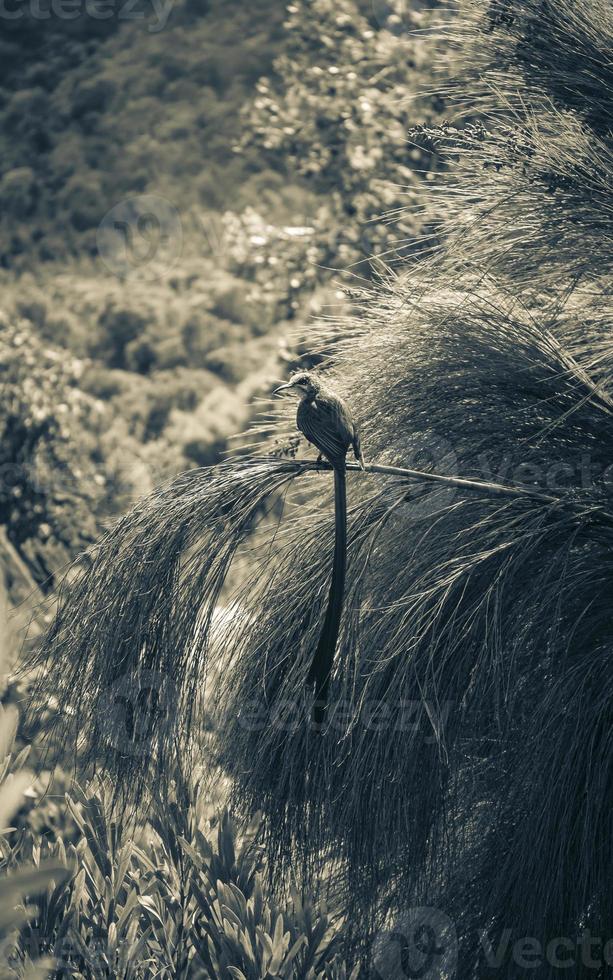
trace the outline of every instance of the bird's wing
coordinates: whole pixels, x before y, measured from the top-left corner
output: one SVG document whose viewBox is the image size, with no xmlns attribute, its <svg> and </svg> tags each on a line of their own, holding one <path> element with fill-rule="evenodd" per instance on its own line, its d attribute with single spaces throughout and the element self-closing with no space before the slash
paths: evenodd
<svg viewBox="0 0 613 980">
<path fill-rule="evenodd" d="M 348 430 L 342 403 L 330 399 L 318 400 L 312 402 L 302 403 L 299 408 L 297 420 L 298 427 L 310 442 L 332 462 L 344 459 L 351 440 L 351 434 Z"/>
</svg>

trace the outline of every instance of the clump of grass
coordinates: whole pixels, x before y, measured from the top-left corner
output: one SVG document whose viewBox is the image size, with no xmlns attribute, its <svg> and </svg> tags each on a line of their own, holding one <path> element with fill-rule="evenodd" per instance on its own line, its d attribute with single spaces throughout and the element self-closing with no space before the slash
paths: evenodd
<svg viewBox="0 0 613 980">
<path fill-rule="evenodd" d="M 188 471 L 143 500 L 108 533 L 64 583 L 59 596 L 60 611 L 35 657 L 41 667 L 53 666 L 54 692 L 60 706 L 54 732 L 65 747 L 73 742 L 75 766 L 99 768 L 116 777 L 117 794 L 134 801 L 150 795 L 153 786 L 163 797 L 166 786 L 192 767 L 193 738 L 197 717 L 202 721 L 211 623 L 230 561 L 266 507 L 267 500 L 282 489 L 297 469 L 291 462 L 272 459 L 268 461 L 246 460 L 212 469 Z M 45 668 L 32 698 L 35 706 L 44 702 L 49 679 Z"/>
<path fill-rule="evenodd" d="M 379 306 L 380 323 L 364 326 L 370 358 L 362 360 L 349 343 L 340 346 L 344 366 L 336 381 L 358 408 L 370 459 L 410 462 L 469 477 L 491 472 L 558 495 L 573 508 L 423 485 L 417 492 L 400 480 L 375 484 L 370 475 L 349 481 L 349 591 L 330 697 L 336 708 L 324 733 L 313 733 L 302 692 L 330 558 L 330 513 L 324 514 L 318 486 L 292 522 L 287 513 L 273 566 L 264 560 L 257 570 L 258 589 L 241 597 L 253 615 L 237 622 L 224 653 L 224 680 L 219 690 L 221 763 L 235 780 L 235 801 L 249 811 L 255 804 L 265 809 L 273 854 L 317 877 L 332 863 L 356 905 L 352 917 L 362 928 L 373 910 L 438 893 L 441 902 L 478 884 L 489 913 L 518 917 L 517 926 L 550 928 L 560 912 L 541 864 L 533 871 L 536 839 L 546 828 L 552 847 L 559 846 L 556 809 L 548 811 L 544 794 L 538 819 L 527 786 L 569 787 L 573 780 L 570 763 L 554 772 L 538 752 L 544 728 L 567 727 L 567 700 L 554 709 L 551 683 L 572 686 L 585 649 L 585 626 L 597 648 L 607 640 L 612 510 L 604 474 L 611 449 L 611 400 L 549 332 L 507 298 L 435 292 L 404 308 Z M 517 835 L 506 878 L 488 880 L 494 843 L 512 836 Z M 588 847 L 573 855 L 575 880 L 594 876 Z M 608 818 L 595 812 L 588 830 L 594 848 Z M 493 899 L 497 880 L 515 881 L 515 895 Z M 583 784 L 565 805 L 575 820 L 586 791 Z M 583 488 L 581 458 L 588 453 L 595 477 Z M 555 481 L 561 463 L 564 486 Z M 510 864 L 522 869 L 509 879 Z"/>
<path fill-rule="evenodd" d="M 540 922 L 552 904 L 547 880 L 531 879 L 528 851 L 546 824 L 554 848 L 558 816 L 534 809 L 515 780 L 547 786 L 550 760 L 536 754 L 544 726 L 556 725 L 550 685 L 573 686 L 586 648 L 599 651 L 607 639 L 613 519 L 604 472 L 613 451 L 610 425 L 613 402 L 552 334 L 502 294 L 433 291 L 414 306 L 395 307 L 392 332 L 383 303 L 378 327 L 365 320 L 371 357 L 363 362 L 346 341 L 338 384 L 355 401 L 370 457 L 479 479 L 489 474 L 543 493 L 512 498 L 400 478 L 350 474 L 349 591 L 331 692 L 332 713 L 325 731 L 314 731 L 304 685 L 325 602 L 333 536 L 325 473 L 307 476 L 299 459 L 236 460 L 214 470 L 190 472 L 141 503 L 102 541 L 83 576 L 70 586 L 43 652 L 60 678 L 60 698 L 87 744 L 85 758 L 113 774 L 124 800 L 165 791 L 193 766 L 204 705 L 207 665 L 215 675 L 216 738 L 207 755 L 230 775 L 237 811 L 264 810 L 272 868 L 299 868 L 312 882 L 325 872 L 352 902 L 352 920 L 362 930 L 375 911 L 435 889 L 443 898 L 487 882 L 488 911 Z M 495 910 L 496 882 L 487 880 L 491 848 L 503 829 L 523 870 L 514 896 L 503 887 Z M 248 531 L 248 575 L 229 598 L 238 610 L 216 645 L 212 618 L 231 560 L 241 560 Z M 264 503 L 300 475 L 300 498 L 287 502 L 282 522 L 253 527 Z M 585 849 L 573 857 L 574 878 L 589 889 L 595 872 Z M 597 812 L 588 828 L 592 844 L 603 831 L 604 812 Z M 580 460 L 589 452 L 594 480 L 584 488 Z M 584 785 L 567 811 L 571 823 L 584 799 Z M 567 701 L 558 704 L 560 731 L 567 727 Z M 549 484 L 563 462 L 564 487 Z M 535 896 L 531 903 L 523 896 L 527 876 Z M 570 768 L 556 775 L 568 791 Z"/>
<path fill-rule="evenodd" d="M 543 5 L 539 0 L 465 0 L 458 4 L 459 16 L 446 31 L 440 68 L 451 123 L 435 128 L 417 128 L 412 137 L 438 151 L 452 163 L 425 205 L 425 224 L 436 228 L 438 248 L 456 268 L 469 265 L 478 272 L 511 277 L 515 288 L 528 292 L 550 289 L 559 296 L 576 279 L 601 280 L 609 274 L 612 215 L 610 176 L 613 160 L 612 130 L 613 94 L 610 52 L 613 41 L 613 14 L 607 0 L 557 0 Z M 435 259 L 437 274 L 442 271 L 440 253 Z M 449 82 L 449 63 L 454 69 Z"/>
<path fill-rule="evenodd" d="M 492 99 L 494 86 L 510 94 L 519 103 L 522 94 L 530 96 L 530 104 L 541 103 L 547 111 L 553 103 L 560 110 L 569 110 L 585 120 L 590 129 L 610 139 L 610 117 L 613 76 L 610 54 L 613 37 L 613 12 L 606 0 L 560 0 L 544 4 L 536 0 L 491 0 L 487 4 L 471 0 L 462 7 L 471 22 L 468 39 L 468 48 L 464 48 L 463 61 L 470 78 L 468 91 L 474 96 L 480 89 Z"/>
</svg>

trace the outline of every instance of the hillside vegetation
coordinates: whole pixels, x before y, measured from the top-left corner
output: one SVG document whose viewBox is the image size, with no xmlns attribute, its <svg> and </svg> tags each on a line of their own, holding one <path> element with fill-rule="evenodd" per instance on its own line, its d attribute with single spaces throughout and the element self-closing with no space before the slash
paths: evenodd
<svg viewBox="0 0 613 980">
<path fill-rule="evenodd" d="M 340 312 L 346 301 L 338 282 L 371 275 L 374 252 L 391 262 L 419 247 L 420 216 L 396 216 L 397 208 L 418 203 L 431 169 L 432 154 L 406 142 L 411 123 L 432 121 L 441 105 L 429 97 L 416 110 L 415 92 L 432 88 L 424 44 L 406 33 L 427 23 L 424 14 L 396 14 L 395 7 L 321 0 L 284 9 L 277 3 L 184 2 L 174 4 L 162 28 L 152 8 L 143 20 L 41 20 L 29 15 L 9 21 L 0 76 L 0 273 L 5 314 L 23 344 L 41 345 L 51 356 L 76 362 L 69 388 L 78 388 L 90 422 L 73 427 L 74 451 L 95 466 L 99 488 L 85 487 L 99 519 L 123 510 L 134 497 L 183 468 L 215 462 L 234 444 L 227 440 L 245 427 L 272 385 L 306 349 L 311 316 Z M 13 496 L 9 530 L 15 544 L 29 554 L 42 550 L 25 539 L 38 532 Z M 19 451 L 5 438 L 3 455 L 8 466 Z M 10 335 L 4 368 L 10 372 Z"/>
</svg>

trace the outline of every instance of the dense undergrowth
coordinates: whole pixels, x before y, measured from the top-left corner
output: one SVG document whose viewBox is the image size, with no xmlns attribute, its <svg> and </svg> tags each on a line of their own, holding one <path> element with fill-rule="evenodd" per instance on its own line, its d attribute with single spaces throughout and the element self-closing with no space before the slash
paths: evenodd
<svg viewBox="0 0 613 980">
<path fill-rule="evenodd" d="M 0 716 L 0 968 L 3 977 L 26 980 L 47 977 L 163 979 L 233 977 L 237 980 L 302 977 L 349 980 L 350 975 L 340 954 L 339 912 L 329 911 L 294 888 L 291 901 L 279 905 L 268 894 L 264 853 L 257 841 L 261 819 L 257 818 L 239 834 L 225 811 L 216 812 L 210 797 L 191 790 L 149 816 L 149 822 L 137 832 L 114 819 L 111 798 L 103 792 L 72 786 L 66 798 L 52 803 L 60 822 L 49 822 L 49 803 L 45 831 L 41 834 L 35 809 L 26 814 L 22 799 L 34 777 L 24 768 L 28 751 L 14 752 L 17 711 L 4 707 Z"/>
</svg>

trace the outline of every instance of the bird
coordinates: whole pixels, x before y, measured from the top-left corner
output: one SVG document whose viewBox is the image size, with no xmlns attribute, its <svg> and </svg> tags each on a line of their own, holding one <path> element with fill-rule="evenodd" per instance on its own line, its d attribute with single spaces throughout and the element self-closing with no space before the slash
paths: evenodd
<svg viewBox="0 0 613 980">
<path fill-rule="evenodd" d="M 319 460 L 324 458 L 331 464 L 334 474 L 335 496 L 335 536 L 333 566 L 327 606 L 324 622 L 306 680 L 307 686 L 314 689 L 313 720 L 319 729 L 326 719 L 328 692 L 342 614 L 345 586 L 347 550 L 346 456 L 351 447 L 361 469 L 365 468 L 358 427 L 349 408 L 343 399 L 324 383 L 315 372 L 299 371 L 291 376 L 288 382 L 275 389 L 275 394 L 287 393 L 299 395 L 296 423 L 298 429 L 319 452 Z"/>
</svg>

